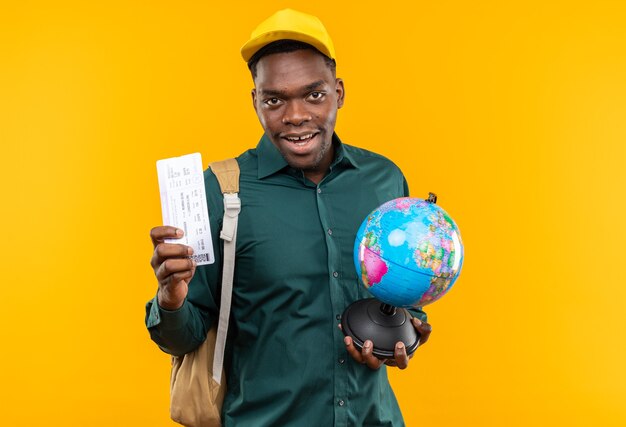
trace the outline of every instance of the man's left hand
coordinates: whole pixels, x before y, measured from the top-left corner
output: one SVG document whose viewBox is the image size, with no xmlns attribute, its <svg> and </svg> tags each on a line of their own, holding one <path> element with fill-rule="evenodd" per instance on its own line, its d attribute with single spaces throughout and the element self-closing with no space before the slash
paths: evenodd
<svg viewBox="0 0 626 427">
<path fill-rule="evenodd" d="M 400 369 L 406 369 L 413 354 L 410 356 L 407 355 L 404 343 L 400 342 L 396 343 L 394 355 L 394 359 L 380 359 L 372 354 L 373 344 L 371 340 L 366 340 L 361 351 L 356 348 L 351 337 L 347 336 L 343 339 L 348 352 L 353 359 L 359 363 L 367 365 L 371 369 L 379 369 L 383 363 L 389 366 L 394 366 Z M 416 318 L 412 318 L 412 324 L 420 335 L 418 347 L 426 343 L 432 331 L 432 327 L 427 322 L 423 322 Z"/>
</svg>

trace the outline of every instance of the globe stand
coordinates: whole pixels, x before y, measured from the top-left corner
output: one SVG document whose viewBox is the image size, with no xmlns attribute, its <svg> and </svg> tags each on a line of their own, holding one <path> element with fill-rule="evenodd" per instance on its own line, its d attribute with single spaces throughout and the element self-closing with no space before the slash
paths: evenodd
<svg viewBox="0 0 626 427">
<path fill-rule="evenodd" d="M 369 298 L 356 301 L 346 308 L 342 316 L 341 323 L 344 335 L 351 337 L 356 348 L 361 350 L 365 341 L 369 339 L 373 342 L 374 346 L 372 353 L 380 359 L 394 359 L 396 342 L 402 341 L 405 345 L 407 355 L 411 355 L 418 348 L 420 335 L 415 329 L 411 321 L 412 316 L 405 308 L 397 308 L 373 298 Z"/>
</svg>

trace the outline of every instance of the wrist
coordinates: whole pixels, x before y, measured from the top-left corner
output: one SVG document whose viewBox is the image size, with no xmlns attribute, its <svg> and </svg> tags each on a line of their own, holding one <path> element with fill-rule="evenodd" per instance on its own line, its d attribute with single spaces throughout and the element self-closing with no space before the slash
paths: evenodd
<svg viewBox="0 0 626 427">
<path fill-rule="evenodd" d="M 178 310 L 182 307 L 184 303 L 184 299 L 181 301 L 173 301 L 169 300 L 163 296 L 160 290 L 157 294 L 157 301 L 159 308 L 169 311 L 174 311 Z"/>
</svg>

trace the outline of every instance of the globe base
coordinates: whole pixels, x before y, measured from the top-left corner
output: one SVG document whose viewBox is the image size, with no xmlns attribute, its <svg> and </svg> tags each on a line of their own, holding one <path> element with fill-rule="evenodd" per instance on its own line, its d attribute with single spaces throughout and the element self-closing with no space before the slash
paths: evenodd
<svg viewBox="0 0 626 427">
<path fill-rule="evenodd" d="M 411 355 L 418 347 L 420 335 L 413 326 L 410 313 L 405 308 L 396 308 L 391 310 L 389 305 L 382 303 L 376 299 L 370 298 L 356 301 L 346 308 L 342 316 L 341 322 L 343 334 L 351 337 L 356 348 L 361 350 L 365 341 L 369 339 L 374 343 L 373 354 L 380 359 L 394 358 L 396 342 L 402 341 L 405 345 L 407 355 Z"/>
</svg>

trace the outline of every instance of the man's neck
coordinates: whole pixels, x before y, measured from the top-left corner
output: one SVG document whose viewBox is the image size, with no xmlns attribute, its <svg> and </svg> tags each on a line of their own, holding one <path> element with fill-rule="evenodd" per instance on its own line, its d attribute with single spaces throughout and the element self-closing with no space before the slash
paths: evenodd
<svg viewBox="0 0 626 427">
<path fill-rule="evenodd" d="M 304 174 L 305 177 L 317 185 L 326 175 L 328 171 L 328 169 L 327 168 L 324 172 L 316 171 L 305 171 Z"/>
<path fill-rule="evenodd" d="M 306 170 L 303 171 L 305 177 L 317 185 L 319 184 L 329 171 L 331 165 L 335 157 L 335 144 L 331 144 L 329 150 L 325 153 L 324 157 L 320 162 L 316 169 Z"/>
</svg>

